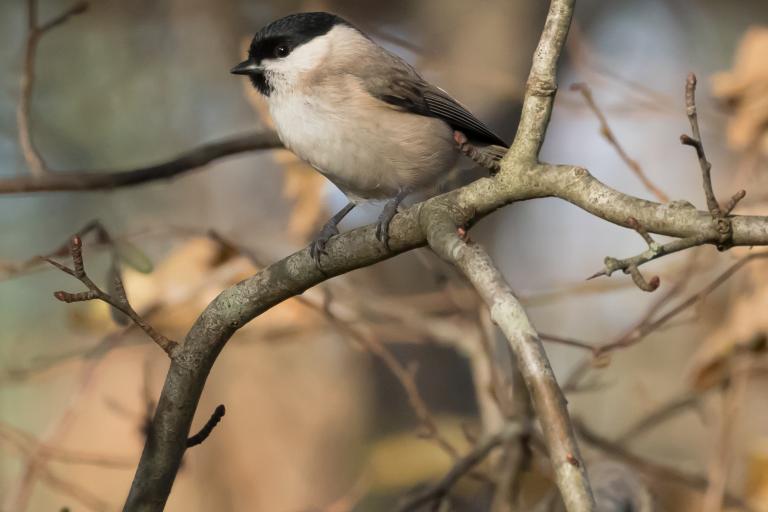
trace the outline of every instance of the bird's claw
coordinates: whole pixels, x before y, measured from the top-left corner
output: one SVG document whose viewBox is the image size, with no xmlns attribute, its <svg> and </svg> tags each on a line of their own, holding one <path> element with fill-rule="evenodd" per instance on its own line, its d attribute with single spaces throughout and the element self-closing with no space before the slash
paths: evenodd
<svg viewBox="0 0 768 512">
<path fill-rule="evenodd" d="M 320 267 L 320 260 L 322 255 L 327 255 L 325 248 L 330 238 L 339 234 L 339 231 L 336 225 L 331 223 L 327 223 L 323 227 L 317 237 L 310 243 L 310 254 L 319 269 Z"/>
<path fill-rule="evenodd" d="M 398 203 L 394 201 L 390 201 L 385 206 L 380 215 L 377 223 L 376 238 L 385 245 L 385 246 L 389 251 L 389 225 L 397 210 Z"/>
</svg>

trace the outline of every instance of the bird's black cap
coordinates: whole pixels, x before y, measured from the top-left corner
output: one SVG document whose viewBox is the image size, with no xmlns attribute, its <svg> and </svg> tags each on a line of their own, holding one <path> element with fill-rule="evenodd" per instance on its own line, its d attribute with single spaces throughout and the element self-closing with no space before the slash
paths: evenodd
<svg viewBox="0 0 768 512">
<path fill-rule="evenodd" d="M 291 37 L 298 42 L 306 42 L 314 38 L 325 34 L 331 30 L 334 26 L 341 24 L 350 25 L 347 21 L 340 17 L 334 14 L 325 12 L 307 12 L 289 15 L 274 21 L 263 28 L 255 35 L 254 42 L 271 38 Z"/>
<path fill-rule="evenodd" d="M 274 21 L 264 27 L 255 34 L 249 49 L 249 58 L 230 71 L 235 74 L 250 75 L 255 86 L 265 95 L 269 95 L 270 90 L 263 75 L 263 70 L 259 64 L 266 58 L 275 58 L 277 49 L 292 51 L 297 47 L 327 33 L 334 27 L 338 25 L 344 25 L 351 26 L 347 21 L 336 15 L 325 12 L 307 12 L 289 15 Z"/>
</svg>

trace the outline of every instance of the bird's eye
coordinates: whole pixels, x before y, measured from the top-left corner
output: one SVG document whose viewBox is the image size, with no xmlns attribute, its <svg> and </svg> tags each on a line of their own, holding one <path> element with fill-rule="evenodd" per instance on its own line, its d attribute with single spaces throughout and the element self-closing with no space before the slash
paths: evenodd
<svg viewBox="0 0 768 512">
<path fill-rule="evenodd" d="M 287 56 L 290 52 L 290 47 L 286 44 L 281 44 L 277 46 L 276 46 L 274 51 L 275 57 L 279 58 L 283 58 Z"/>
</svg>

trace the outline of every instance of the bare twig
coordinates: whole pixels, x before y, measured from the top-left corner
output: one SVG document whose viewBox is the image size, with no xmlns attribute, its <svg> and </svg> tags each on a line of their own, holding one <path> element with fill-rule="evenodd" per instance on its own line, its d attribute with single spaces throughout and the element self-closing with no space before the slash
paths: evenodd
<svg viewBox="0 0 768 512">
<path fill-rule="evenodd" d="M 0 194 L 12 194 L 38 192 L 79 191 L 107 190 L 138 185 L 153 181 L 167 180 L 188 172 L 197 170 L 216 160 L 229 156 L 251 151 L 283 147 L 273 131 L 263 131 L 234 137 L 216 142 L 204 144 L 187 151 L 174 158 L 157 164 L 126 170 L 102 170 L 84 171 L 76 170 L 52 172 L 40 178 L 29 176 L 21 176 L 0 180 Z"/>
<path fill-rule="evenodd" d="M 31 133 L 30 108 L 35 79 L 35 61 L 37 48 L 40 40 L 47 32 L 64 23 L 71 17 L 85 12 L 88 6 L 87 2 L 79 2 L 44 24 L 40 25 L 38 21 L 38 12 L 37 0 L 27 0 L 27 26 L 28 30 L 25 48 L 24 67 L 21 79 L 21 95 L 17 111 L 17 121 L 20 145 L 32 180 L 39 180 L 45 177 L 50 172 L 42 156 L 36 147 Z"/>
<path fill-rule="evenodd" d="M 660 316 L 655 317 L 662 307 L 679 294 L 682 282 L 671 289 L 658 301 L 636 322 L 622 334 L 611 341 L 599 344 L 547 334 L 540 337 L 545 340 L 588 350 L 593 354 L 591 359 L 580 364 L 569 379 L 564 388 L 568 390 L 572 390 L 582 375 L 595 361 L 605 357 L 613 351 L 635 345 L 651 334 L 661 329 L 678 316 L 703 300 L 723 284 L 742 268 L 754 260 L 768 258 L 768 251 L 752 253 L 741 258 L 716 277 L 708 284 Z"/>
<path fill-rule="evenodd" d="M 706 156 L 699 126 L 695 95 L 697 79 L 694 73 L 689 73 L 686 82 L 685 95 L 686 113 L 692 129 L 692 137 L 685 134 L 680 136 L 680 143 L 693 147 L 696 151 L 702 175 L 703 186 L 708 209 L 712 217 L 719 236 L 718 248 L 723 251 L 730 246 L 733 229 L 730 221 L 729 214 L 746 195 L 746 191 L 740 190 L 731 197 L 726 207 L 722 208 L 716 198 L 711 181 L 711 165 Z"/>
<path fill-rule="evenodd" d="M 578 83 L 571 85 L 571 90 L 580 92 L 588 106 L 592 111 L 599 121 L 601 134 L 615 150 L 619 156 L 642 183 L 648 191 L 652 193 L 661 203 L 669 203 L 669 197 L 657 186 L 650 180 L 643 170 L 639 163 L 628 155 L 609 125 L 606 117 L 594 100 L 591 90 L 586 83 Z"/>
<path fill-rule="evenodd" d="M 134 462 L 134 457 L 121 457 L 81 452 L 53 446 L 45 445 L 30 434 L 7 424 L 0 423 L 0 442 L 8 444 L 26 456 L 31 457 L 42 451 L 46 452 L 50 460 L 65 464 L 90 466 L 113 469 L 122 469 L 129 468 Z"/>
<path fill-rule="evenodd" d="M 209 419 L 199 432 L 193 436 L 189 437 L 187 440 L 187 449 L 201 444 L 206 440 L 226 413 L 225 405 L 221 404 L 216 407 L 216 408 Z"/>
<path fill-rule="evenodd" d="M 704 189 L 708 207 L 712 220 L 712 228 L 684 238 L 662 245 L 655 243 L 648 233 L 646 228 L 634 216 L 628 219 L 627 224 L 640 233 L 649 245 L 649 250 L 634 257 L 621 260 L 607 256 L 604 261 L 604 268 L 587 279 L 603 276 L 609 276 L 617 270 L 621 270 L 626 274 L 630 274 L 636 285 L 644 291 L 655 291 L 659 284 L 658 277 L 647 282 L 638 269 L 639 266 L 662 256 L 705 244 L 715 244 L 719 250 L 725 250 L 733 246 L 733 225 L 730 213 L 745 196 L 747 191 L 741 190 L 732 196 L 724 209 L 720 207 L 714 194 L 711 179 L 711 164 L 706 158 L 699 128 L 695 98 L 696 76 L 691 72 L 687 78 L 685 91 L 686 113 L 692 128 L 693 137 L 684 134 L 679 138 L 683 144 L 695 147 L 701 168 Z M 591 96 L 587 89 L 581 88 L 582 92 L 590 103 Z M 609 128 L 604 127 L 604 133 L 607 128 L 609 134 Z"/>
<path fill-rule="evenodd" d="M 119 273 L 113 274 L 115 295 L 104 292 L 90 279 L 85 270 L 82 252 L 82 240 L 80 236 L 76 235 L 71 238 L 69 250 L 73 263 L 73 268 L 69 268 L 50 257 L 45 257 L 44 259 L 63 272 L 75 277 L 89 289 L 85 292 L 73 293 L 58 291 L 53 294 L 58 300 L 68 303 L 96 300 L 103 301 L 127 316 L 163 349 L 172 358 L 178 343 L 167 338 L 158 332 L 135 311 L 129 302 Z"/>
<path fill-rule="evenodd" d="M 410 498 L 397 508 L 397 512 L 413 512 L 428 504 L 438 502 L 448 495 L 452 488 L 459 479 L 468 473 L 478 464 L 486 458 L 492 450 L 507 441 L 521 434 L 521 427 L 515 423 L 506 426 L 499 432 L 486 438 L 482 441 L 469 453 L 460 459 L 439 482 Z"/>
<path fill-rule="evenodd" d="M 719 218 L 723 216 L 723 212 L 715 196 L 711 180 L 711 164 L 706 157 L 699 127 L 695 95 L 697 80 L 695 74 L 689 73 L 686 81 L 685 96 L 686 113 L 691 125 L 692 133 L 692 137 L 684 134 L 680 137 L 682 143 L 692 147 L 696 150 L 701 169 L 706 200 L 709 211 L 713 218 Z"/>
<path fill-rule="evenodd" d="M 421 395 L 416 380 L 416 367 L 407 367 L 400 363 L 394 355 L 377 337 L 356 328 L 340 319 L 328 307 L 322 307 L 310 300 L 306 299 L 301 301 L 321 313 L 338 331 L 349 336 L 381 360 L 402 386 L 410 404 L 420 423 L 421 429 L 420 435 L 425 438 L 433 440 L 441 449 L 453 459 L 458 458 L 458 451 L 448 439 L 443 436 L 439 430 L 429 407 Z"/>
<path fill-rule="evenodd" d="M 597 346 L 596 349 L 598 356 L 620 348 L 625 348 L 639 342 L 649 334 L 657 330 L 684 311 L 701 301 L 730 278 L 734 274 L 751 261 L 768 257 L 768 252 L 751 253 L 742 258 L 731 266 L 698 292 L 694 294 L 655 320 L 650 317 L 647 318 L 620 338 L 612 342 Z"/>
<path fill-rule="evenodd" d="M 653 292 L 658 288 L 661 279 L 655 275 L 650 281 L 646 281 L 639 270 L 639 266 L 659 258 L 663 256 L 678 252 L 710 242 L 716 241 L 716 239 L 703 236 L 697 236 L 685 238 L 661 245 L 654 241 L 646 229 L 633 217 L 628 217 L 627 224 L 641 235 L 648 245 L 648 250 L 633 257 L 622 259 L 618 259 L 611 257 L 606 257 L 604 261 L 604 268 L 589 277 L 588 280 L 603 276 L 610 276 L 619 269 L 626 274 L 630 274 L 637 287 L 644 291 Z"/>
<path fill-rule="evenodd" d="M 21 512 L 26 511 L 36 481 L 40 478 L 49 485 L 60 490 L 63 494 L 69 494 L 75 499 L 94 510 L 105 510 L 110 509 L 99 498 L 93 495 L 86 489 L 79 489 L 51 473 L 47 466 L 48 461 L 53 454 L 50 448 L 62 440 L 73 424 L 79 410 L 79 406 L 92 384 L 97 375 L 96 371 L 101 359 L 97 358 L 87 359 L 79 375 L 76 387 L 59 417 L 49 428 L 47 433 L 32 450 L 22 469 L 17 488 L 12 492 L 7 494 L 5 503 L 6 509 Z"/>
<path fill-rule="evenodd" d="M 701 393 L 690 392 L 663 404 L 662 406 L 641 418 L 624 431 L 617 439 L 618 443 L 623 444 L 631 441 L 653 428 L 676 416 L 682 412 L 695 407 L 701 402 L 702 398 Z"/>
</svg>

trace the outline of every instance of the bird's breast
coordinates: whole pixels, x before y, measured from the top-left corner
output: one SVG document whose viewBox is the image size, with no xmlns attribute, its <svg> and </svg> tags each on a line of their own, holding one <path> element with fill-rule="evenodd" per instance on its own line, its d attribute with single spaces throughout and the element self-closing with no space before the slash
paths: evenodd
<svg viewBox="0 0 768 512">
<path fill-rule="evenodd" d="M 298 156 L 316 168 L 350 197 L 368 199 L 380 199 L 392 197 L 402 190 L 414 190 L 434 184 L 438 176 L 450 169 L 457 157 L 450 127 L 441 120 L 398 111 L 366 95 L 339 94 L 337 98 L 318 95 L 292 94 L 288 95 L 273 95 L 269 100 L 270 111 L 282 142 Z"/>
</svg>

